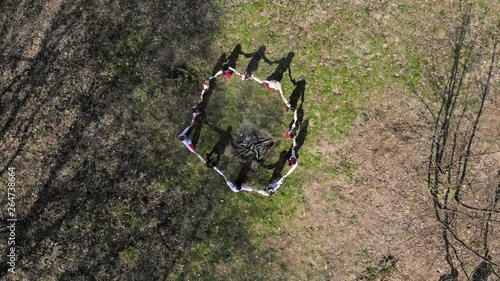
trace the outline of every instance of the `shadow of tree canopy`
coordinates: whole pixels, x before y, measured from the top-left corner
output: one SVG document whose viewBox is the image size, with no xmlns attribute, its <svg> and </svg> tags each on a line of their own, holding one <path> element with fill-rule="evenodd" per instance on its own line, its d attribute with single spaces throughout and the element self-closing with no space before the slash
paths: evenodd
<svg viewBox="0 0 500 281">
<path fill-rule="evenodd" d="M 0 172 L 4 179 L 7 167 L 15 167 L 17 175 L 17 274 L 23 280 L 36 280 L 43 277 L 60 280 L 118 279 L 123 280 L 163 280 L 174 275 L 183 279 L 190 262 L 185 256 L 192 246 L 214 232 L 217 226 L 223 225 L 226 244 L 215 254 L 229 260 L 232 253 L 255 251 L 246 233 L 245 224 L 229 216 L 222 219 L 212 214 L 218 208 L 213 202 L 218 200 L 218 190 L 210 187 L 209 178 L 194 179 L 188 166 L 184 165 L 190 155 L 177 143 L 177 134 L 189 117 L 188 111 L 199 91 L 198 74 L 187 66 L 193 58 L 208 57 L 208 35 L 217 29 L 217 5 L 211 1 L 150 1 L 2 1 L 1 6 L 1 63 Z M 6 245 L 2 242 L 2 258 L 0 277 L 6 276 Z M 248 263 L 257 263 L 256 258 L 249 257 Z M 186 115 L 178 114 L 186 108 Z M 6 203 L 3 195 L 0 203 Z"/>
</svg>

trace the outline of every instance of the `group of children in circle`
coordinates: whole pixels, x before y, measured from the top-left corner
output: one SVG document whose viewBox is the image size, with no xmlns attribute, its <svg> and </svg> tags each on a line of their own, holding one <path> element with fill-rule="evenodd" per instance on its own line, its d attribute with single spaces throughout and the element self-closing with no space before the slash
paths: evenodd
<svg viewBox="0 0 500 281">
<path fill-rule="evenodd" d="M 224 63 L 221 69 L 214 75 L 206 79 L 203 83 L 203 88 L 200 99 L 196 105 L 192 107 L 192 118 L 189 126 L 184 129 L 179 136 L 180 140 L 185 147 L 199 158 L 206 166 L 214 171 L 224 178 L 229 188 L 234 192 L 246 191 L 256 193 L 265 196 L 269 196 L 274 195 L 281 186 L 286 178 L 295 170 L 298 165 L 297 148 L 296 138 L 299 127 L 299 122 L 296 109 L 292 108 L 290 102 L 284 97 L 280 81 L 273 80 L 261 80 L 252 73 L 244 72 L 240 72 Z M 286 174 L 281 176 L 278 180 L 271 183 L 263 189 L 256 189 L 250 186 L 246 185 L 246 182 L 232 181 L 228 180 L 224 173 L 217 165 L 218 163 L 212 159 L 207 152 L 204 157 L 197 153 L 195 145 L 189 137 L 193 127 L 198 121 L 198 117 L 203 113 L 203 105 L 205 102 L 204 96 L 209 92 L 212 80 L 216 79 L 218 76 L 223 75 L 227 78 L 231 78 L 235 74 L 240 76 L 242 81 L 249 80 L 253 80 L 271 90 L 278 91 L 286 106 L 288 112 L 294 112 L 294 119 L 285 135 L 286 139 L 292 141 L 292 145 L 290 150 L 290 154 L 287 161 L 290 168 Z"/>
</svg>

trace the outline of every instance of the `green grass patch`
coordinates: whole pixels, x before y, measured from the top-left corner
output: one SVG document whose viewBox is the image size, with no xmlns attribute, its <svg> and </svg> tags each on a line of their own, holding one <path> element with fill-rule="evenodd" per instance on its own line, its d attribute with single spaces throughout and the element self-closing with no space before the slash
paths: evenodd
<svg viewBox="0 0 500 281">
<path fill-rule="evenodd" d="M 132 208 L 126 203 L 118 201 L 114 201 L 110 203 L 110 210 L 113 215 L 117 221 L 118 225 L 125 228 L 129 228 L 138 226 L 140 222 L 140 220 L 138 216 Z"/>
<path fill-rule="evenodd" d="M 120 259 L 124 262 L 128 264 L 132 264 L 136 262 L 138 260 L 140 251 L 138 246 L 134 245 L 132 245 L 128 247 L 120 253 Z"/>
<path fill-rule="evenodd" d="M 392 83 L 406 84 L 409 80 L 416 84 L 420 78 L 422 63 L 416 59 L 410 62 L 412 70 L 408 76 L 404 71 L 405 67 L 393 50 L 387 48 L 386 39 L 378 33 L 368 33 L 363 27 L 380 11 L 372 5 L 355 8 L 347 2 L 335 7 L 335 14 L 318 15 L 312 11 L 329 9 L 325 3 L 298 2 L 271 8 L 262 1 L 254 2 L 239 1 L 235 2 L 217 1 L 226 17 L 222 19 L 220 29 L 210 37 L 215 41 L 211 47 L 215 52 L 208 62 L 215 62 L 222 52 L 229 54 L 236 44 L 241 44 L 244 53 L 252 53 L 262 45 L 266 45 L 266 56 L 273 61 L 284 57 L 292 50 L 295 54 L 290 66 L 292 77 L 297 80 L 304 78 L 307 82 L 303 107 L 306 119 L 310 121 L 307 138 L 300 152 L 299 166 L 294 174 L 288 178 L 276 197 L 266 198 L 246 193 L 233 194 L 221 181 L 202 187 L 220 190 L 211 220 L 217 225 L 217 229 L 205 239 L 196 244 L 185 257 L 193 262 L 185 270 L 186 276 L 193 279 L 203 276 L 208 280 L 225 279 L 217 275 L 215 264 L 230 263 L 231 277 L 235 280 L 259 280 L 258 276 L 271 276 L 265 264 L 270 261 L 267 255 L 258 256 L 265 247 L 264 242 L 279 235 L 278 229 L 286 222 L 296 217 L 297 212 L 306 202 L 303 191 L 313 180 L 326 178 L 336 180 L 344 177 L 349 184 L 359 167 L 344 155 L 327 156 L 313 149 L 320 145 L 325 145 L 325 140 L 332 142 L 346 141 L 352 127 L 358 118 L 368 121 L 367 109 L 374 95 L 384 95 L 388 85 Z M 241 82 L 236 76 L 228 80 L 221 75 L 207 109 L 208 121 L 224 131 L 231 124 L 234 135 L 254 125 L 265 130 L 279 141 L 268 159 L 276 159 L 283 150 L 288 150 L 290 143 L 282 139 L 293 116 L 284 114 L 284 106 L 277 92 L 272 92 L 251 81 Z M 185 181 L 197 189 L 200 178 L 212 181 L 217 175 L 205 176 L 209 172 L 199 162 L 181 171 L 194 173 Z M 201 152 L 209 151 L 218 140 L 218 135 L 205 125 L 197 150 Z M 249 173 L 249 185 L 263 187 L 268 183 L 272 171 L 262 169 L 257 173 Z M 221 165 L 228 177 L 233 178 L 238 174 L 239 167 L 230 155 L 223 155 Z M 264 79 L 275 71 L 277 64 L 269 65 L 261 60 L 255 75 Z M 286 98 L 293 91 L 294 87 L 286 72 L 282 82 Z M 332 188 L 330 198 L 335 203 L 342 200 L 341 188 Z M 243 72 L 251 59 L 240 56 L 236 67 Z M 259 275 L 246 268 L 249 263 L 262 265 Z M 246 224 L 248 232 L 238 233 L 237 223 Z M 360 219 L 355 215 L 349 218 L 352 224 L 358 224 Z M 193 66 L 199 68 L 201 73 L 208 68 L 200 64 Z M 306 273 L 314 277 L 315 271 L 310 267 Z M 398 71 L 403 73 L 403 79 L 396 77 Z M 174 179 L 164 185 L 175 185 Z"/>
</svg>

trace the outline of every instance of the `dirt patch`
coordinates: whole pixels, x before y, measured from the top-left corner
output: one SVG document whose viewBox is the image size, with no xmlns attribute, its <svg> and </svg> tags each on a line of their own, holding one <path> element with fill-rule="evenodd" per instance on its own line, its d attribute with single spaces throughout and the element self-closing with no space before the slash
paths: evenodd
<svg viewBox="0 0 500 281">
<path fill-rule="evenodd" d="M 376 266 L 384 256 L 393 255 L 397 257 L 396 269 L 392 272 L 387 273 L 387 280 L 416 280 L 439 276 L 437 272 L 429 276 L 429 270 L 436 261 L 432 256 L 439 253 L 439 244 L 433 236 L 425 237 L 433 231 L 426 192 L 425 175 L 430 119 L 425 114 L 421 104 L 411 97 L 400 95 L 396 98 L 381 98 L 373 100 L 370 113 L 359 118 L 354 128 L 350 131 L 348 141 L 335 144 L 326 142 L 322 146 L 324 155 L 330 155 L 330 165 L 338 167 L 340 161 L 347 162 L 358 168 L 350 175 L 341 177 L 335 180 L 319 179 L 304 190 L 307 207 L 289 227 L 298 231 L 287 232 L 290 238 L 278 243 L 288 245 L 285 250 L 292 264 L 291 268 L 304 268 L 304 264 L 334 280 L 353 280 L 370 266 Z M 304 269 L 296 275 L 306 278 Z"/>
<path fill-rule="evenodd" d="M 423 104 L 414 96 L 398 92 L 393 88 L 386 91 L 394 95 L 374 97 L 367 112 L 359 116 L 346 141 L 335 143 L 326 139 L 317 147 L 333 168 L 349 164 L 357 169 L 336 179 L 318 178 L 304 188 L 307 205 L 294 220 L 285 227 L 282 241 L 275 242 L 276 246 L 284 251 L 291 269 L 298 269 L 295 274 L 299 279 L 364 280 L 438 280 L 446 271 L 443 243 L 440 236 L 440 225 L 435 221 L 431 198 L 427 190 L 426 176 L 433 120 Z M 482 155 L 480 161 L 474 161 L 474 170 L 481 171 L 477 182 L 483 182 L 490 187 L 484 190 L 494 191 L 498 178 L 494 177 L 499 165 L 497 121 L 492 120 L 499 114 L 496 98 L 489 100 L 482 126 L 483 131 L 478 138 L 478 151 L 491 151 L 486 155 Z M 376 270 L 387 255 L 396 257 L 389 266 L 380 271 Z M 307 277 L 307 267 L 316 272 L 321 272 L 322 276 Z M 469 271 L 478 260 L 467 259 Z M 378 276 L 374 279 L 358 279 L 371 274 Z M 490 247 L 495 248 L 499 241 L 492 239 Z M 473 242 L 473 232 L 464 235 Z M 481 192 L 475 194 L 480 197 Z"/>
</svg>

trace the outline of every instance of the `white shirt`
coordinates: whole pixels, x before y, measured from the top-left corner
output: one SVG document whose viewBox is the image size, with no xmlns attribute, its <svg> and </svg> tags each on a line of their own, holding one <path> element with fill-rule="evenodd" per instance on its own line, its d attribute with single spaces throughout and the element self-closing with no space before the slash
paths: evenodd
<svg viewBox="0 0 500 281">
<path fill-rule="evenodd" d="M 239 191 L 232 181 L 226 181 L 227 184 L 233 192 L 237 192 L 244 191 L 254 192 L 255 190 L 251 187 L 250 186 L 242 185 L 240 190 Z"/>
<path fill-rule="evenodd" d="M 194 153 L 197 154 L 194 149 L 194 145 L 191 140 L 192 139 L 190 139 L 186 137 L 182 142 L 188 149 L 189 150 Z M 201 158 L 202 159 L 204 160 L 205 159 Z"/>
<path fill-rule="evenodd" d="M 279 180 L 273 183 L 270 183 L 266 189 L 262 190 L 264 192 L 269 196 L 269 195 L 266 190 L 270 188 L 273 188 L 275 193 L 276 193 L 278 189 L 279 189 L 283 182 L 285 178 L 283 175 Z"/>
<path fill-rule="evenodd" d="M 225 179 L 226 179 L 226 182 L 227 180 L 223 172 L 216 166 L 214 166 L 213 169 Z"/>
<path fill-rule="evenodd" d="M 179 137 L 184 136 L 186 136 L 187 139 L 187 135 L 186 135 L 193 125 L 189 125 L 191 126 L 188 126 L 183 130 L 179 136 Z"/>
<path fill-rule="evenodd" d="M 292 125 L 290 130 L 295 129 L 297 127 L 298 115 L 298 110 L 295 110 L 294 115 L 294 121 Z M 295 139 L 294 142 L 293 146 L 296 146 Z"/>
<path fill-rule="evenodd" d="M 208 87 L 206 90 L 205 88 L 201 91 L 200 98 L 202 100 L 204 99 L 204 95 L 207 91 L 208 93 Z"/>
<path fill-rule="evenodd" d="M 274 90 L 280 90 L 281 88 L 281 83 L 277 81 L 273 80 L 269 81 L 265 80 L 267 81 L 263 81 L 268 88 Z"/>
<path fill-rule="evenodd" d="M 274 90 L 278 90 L 283 100 L 288 108 L 292 107 L 291 106 L 290 102 L 284 97 L 281 85 L 282 84 L 278 81 L 273 80 L 269 81 L 266 81 L 268 80 L 262 82 L 270 89 Z"/>
<path fill-rule="evenodd" d="M 229 67 L 229 70 L 233 71 L 234 73 L 242 77 L 243 79 L 244 75 L 244 74 L 241 73 L 235 69 L 231 67 Z"/>
<path fill-rule="evenodd" d="M 223 72 L 222 70 L 219 70 L 215 75 L 211 77 L 212 79 L 215 78 L 220 75 L 224 73 Z"/>
<path fill-rule="evenodd" d="M 261 84 L 263 83 L 263 81 L 254 75 L 252 75 L 251 78 L 252 79 L 257 82 Z"/>
<path fill-rule="evenodd" d="M 290 169 L 288 171 L 286 175 L 282 177 L 284 178 L 288 177 L 296 168 L 298 165 L 298 158 L 297 161 L 294 166 L 293 164 Z"/>
</svg>

